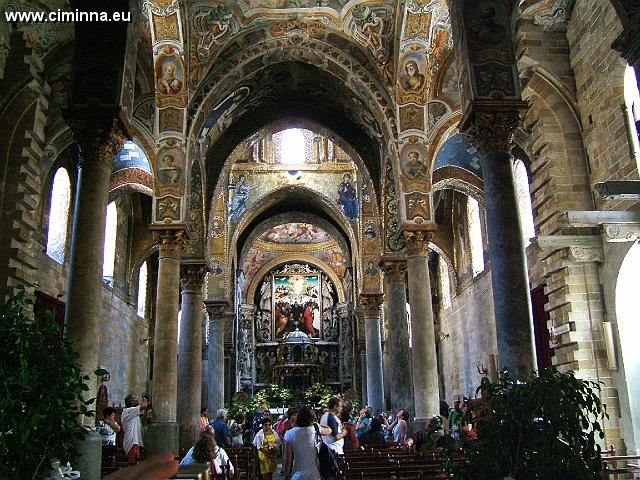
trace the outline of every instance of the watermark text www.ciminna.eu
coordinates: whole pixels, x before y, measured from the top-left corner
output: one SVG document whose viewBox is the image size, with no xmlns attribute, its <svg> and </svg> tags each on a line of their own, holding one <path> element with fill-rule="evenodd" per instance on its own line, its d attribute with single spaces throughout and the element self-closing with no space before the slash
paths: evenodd
<svg viewBox="0 0 640 480">
<path fill-rule="evenodd" d="M 35 23 L 79 22 L 131 22 L 131 12 L 81 11 L 77 9 L 74 11 L 66 11 L 58 9 L 58 10 L 48 12 L 38 11 L 4 11 L 6 22 Z"/>
</svg>

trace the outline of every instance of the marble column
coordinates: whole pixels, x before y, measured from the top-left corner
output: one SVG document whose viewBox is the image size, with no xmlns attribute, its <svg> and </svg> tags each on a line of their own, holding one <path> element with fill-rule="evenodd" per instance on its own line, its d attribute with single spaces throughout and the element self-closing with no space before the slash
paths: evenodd
<svg viewBox="0 0 640 480">
<path fill-rule="evenodd" d="M 532 323 L 528 274 L 513 172 L 513 158 L 509 152 L 511 136 L 519 124 L 519 111 L 514 109 L 492 110 L 487 106 L 487 110 L 473 111 L 467 119 L 465 134 L 474 145 L 480 150 L 484 183 L 484 197 L 495 316 L 499 369 L 508 368 L 513 378 L 523 378 L 536 366 L 532 330 Z"/>
<path fill-rule="evenodd" d="M 389 353 L 389 364 L 391 407 L 394 412 L 402 408 L 407 410 L 412 418 L 415 411 L 413 393 L 408 324 L 407 320 L 405 276 L 406 272 L 406 261 L 401 259 L 387 259 L 382 260 L 381 266 L 385 274 L 385 295 L 388 316 L 387 323 L 388 335 L 386 340 Z"/>
<path fill-rule="evenodd" d="M 152 402 L 155 419 L 150 425 L 145 447 L 152 454 L 158 454 L 170 451 L 177 455 L 178 451 L 177 394 L 177 337 L 180 284 L 180 256 L 186 238 L 183 226 L 162 226 L 153 227 L 154 237 L 159 247 L 159 261 L 157 287 L 152 389 Z"/>
<path fill-rule="evenodd" d="M 184 263 L 181 267 L 181 284 L 182 288 L 181 321 L 179 341 L 178 372 L 177 417 L 179 428 L 179 443 L 180 451 L 185 451 L 195 444 L 199 431 L 197 420 L 199 416 L 201 405 L 202 346 L 202 313 L 203 309 L 202 292 L 203 282 L 206 271 L 205 263 Z"/>
<path fill-rule="evenodd" d="M 83 374 L 89 376 L 88 391 L 84 392 L 84 399 L 95 399 L 97 395 L 97 378 L 93 373 L 98 367 L 102 312 L 102 280 L 106 217 L 112 162 L 119 146 L 118 132 L 113 121 L 115 111 L 99 112 L 90 115 L 85 111 L 74 113 L 83 118 L 67 118 L 80 147 L 78 151 L 78 174 L 74 206 L 73 225 L 70 248 L 70 260 L 65 318 L 66 334 L 72 341 Z M 75 467 L 81 471 L 83 478 L 94 480 L 100 479 L 101 447 L 100 437 L 92 431 L 79 445 L 81 456 Z M 81 421 L 88 427 L 94 426 L 94 417 L 81 416 Z M 97 406 L 93 403 L 86 406 L 92 410 Z M 98 118 L 101 113 L 105 116 Z"/>
<path fill-rule="evenodd" d="M 224 387 L 225 383 L 224 372 L 224 341 L 225 319 L 225 311 L 229 308 L 229 303 L 225 301 L 205 301 L 207 312 L 209 319 L 209 334 L 208 357 L 208 407 L 213 416 L 217 410 L 224 407 Z"/>
<path fill-rule="evenodd" d="M 432 232 L 425 230 L 403 231 L 407 246 L 407 264 L 409 299 L 411 314 L 413 386 L 414 390 L 415 410 L 415 418 L 424 420 L 439 413 L 439 387 L 434 323 L 432 305 L 430 274 L 428 264 L 428 243 Z"/>
<path fill-rule="evenodd" d="M 232 396 L 236 392 L 235 388 L 237 360 L 235 357 L 234 340 L 235 342 L 234 328 L 236 316 L 235 311 L 231 309 L 227 309 L 223 315 L 224 329 L 224 403 L 225 405 L 229 404 Z"/>
<path fill-rule="evenodd" d="M 372 294 L 360 294 L 360 303 L 364 312 L 366 352 L 366 387 L 368 404 L 372 407 L 374 413 L 378 413 L 385 409 L 384 400 L 383 363 L 381 337 L 381 309 L 383 301 L 383 294 L 379 293 Z"/>
<path fill-rule="evenodd" d="M 84 394 L 85 399 L 95 398 L 97 393 L 97 380 L 93 372 L 98 368 L 100 328 L 102 316 L 102 280 L 106 217 L 112 161 L 117 150 L 117 143 L 108 140 L 101 146 L 99 132 L 83 130 L 84 135 L 96 134 L 96 138 L 88 138 L 80 145 L 81 151 L 78 152 L 78 178 L 74 205 L 73 226 L 70 249 L 70 261 L 68 290 L 65 317 L 66 333 L 72 340 L 83 374 L 90 375 L 89 390 Z M 93 418 L 86 417 L 85 421 L 88 426 L 93 426 Z"/>
</svg>

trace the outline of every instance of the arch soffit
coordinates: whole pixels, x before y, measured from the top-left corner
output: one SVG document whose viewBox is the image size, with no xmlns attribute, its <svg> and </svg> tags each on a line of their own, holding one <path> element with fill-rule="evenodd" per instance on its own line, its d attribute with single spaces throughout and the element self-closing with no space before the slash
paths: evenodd
<svg viewBox="0 0 640 480">
<path fill-rule="evenodd" d="M 429 249 L 437 253 L 445 262 L 447 266 L 447 273 L 449 277 L 449 284 L 453 287 L 453 291 L 456 292 L 457 290 L 457 277 L 453 262 L 452 261 L 453 255 L 450 251 L 443 248 L 436 239 L 429 240 L 428 247 Z"/>
<path fill-rule="evenodd" d="M 271 206 L 278 202 L 278 197 L 283 193 L 285 198 L 296 193 L 302 193 L 304 197 L 318 198 L 321 210 L 336 221 L 347 235 L 350 244 L 351 258 L 358 259 L 358 245 L 356 236 L 350 224 L 342 212 L 339 212 L 337 206 L 334 206 L 331 200 L 321 193 L 302 186 L 281 186 L 267 193 L 259 200 L 249 208 L 236 228 L 234 234 L 230 240 L 230 246 L 236 245 L 240 236 L 246 229 L 257 217 Z M 234 251 L 235 256 L 235 251 L 229 248 L 229 252 Z"/>
<path fill-rule="evenodd" d="M 351 257 L 349 246 L 347 240 L 342 233 L 333 225 L 325 219 L 313 213 L 305 212 L 299 212 L 282 213 L 271 217 L 263 221 L 254 228 L 245 241 L 240 256 L 240 260 L 245 257 L 255 240 L 271 228 L 277 225 L 288 223 L 306 223 L 316 225 L 326 231 L 331 237 L 337 241 L 339 246 Z"/>
<path fill-rule="evenodd" d="M 310 264 L 322 270 L 332 281 L 336 290 L 338 297 L 338 302 L 345 302 L 345 294 L 342 282 L 330 266 L 323 261 L 313 256 L 300 254 L 277 257 L 264 265 L 260 269 L 254 276 L 247 290 L 247 298 L 246 303 L 253 304 L 255 300 L 255 293 L 262 278 L 271 270 L 287 263 L 296 262 L 302 262 Z"/>
<path fill-rule="evenodd" d="M 527 100 L 531 103 L 532 99 L 536 97 L 548 104 L 552 102 L 549 100 L 553 97 L 559 98 L 566 106 L 572 120 L 577 124 L 579 129 L 581 129 L 577 104 L 577 100 L 574 93 L 568 88 L 552 73 L 540 65 L 536 64 L 531 67 L 532 76 L 527 83 L 523 91 L 523 98 Z M 556 113 L 557 107 L 554 111 Z"/>
<path fill-rule="evenodd" d="M 395 120 L 392 100 L 381 82 L 356 60 L 336 46 L 311 38 L 305 45 L 305 51 L 312 52 L 308 55 L 294 54 L 299 51 L 285 38 L 271 38 L 241 51 L 220 66 L 212 68 L 196 92 L 189 106 L 189 114 L 193 118 L 190 134 L 196 136 L 201 127 L 208 112 L 224 98 L 230 95 L 248 76 L 243 74 L 243 67 L 250 63 L 253 68 L 252 72 L 254 76 L 270 66 L 284 61 L 282 51 L 291 53 L 288 61 L 316 66 L 329 75 L 341 81 L 364 106 L 373 106 L 373 116 L 382 126 L 382 136 L 387 140 L 387 144 L 391 149 L 395 142 L 389 141 L 395 137 Z"/>
</svg>

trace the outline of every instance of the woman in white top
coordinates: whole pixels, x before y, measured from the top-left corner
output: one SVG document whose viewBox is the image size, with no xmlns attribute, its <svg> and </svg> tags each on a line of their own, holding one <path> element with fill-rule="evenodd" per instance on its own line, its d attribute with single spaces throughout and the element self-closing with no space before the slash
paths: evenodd
<svg viewBox="0 0 640 480">
<path fill-rule="evenodd" d="M 396 419 L 388 427 L 392 432 L 392 441 L 396 443 L 402 443 L 406 441 L 407 437 L 407 425 L 406 421 L 409 419 L 409 415 L 407 411 L 401 408 L 396 415 Z"/>
<path fill-rule="evenodd" d="M 299 411 L 296 422 L 296 426 L 288 430 L 284 436 L 284 476 L 285 480 L 321 480 L 318 468 L 318 442 L 314 425 L 316 420 L 315 412 L 309 406 L 302 406 Z M 329 435 L 332 431 L 327 427 L 319 426 L 321 435 Z"/>
</svg>

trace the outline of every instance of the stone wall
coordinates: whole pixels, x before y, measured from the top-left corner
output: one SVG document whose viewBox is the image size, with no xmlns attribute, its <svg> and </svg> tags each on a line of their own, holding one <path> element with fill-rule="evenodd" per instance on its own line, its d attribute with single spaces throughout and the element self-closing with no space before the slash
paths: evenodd
<svg viewBox="0 0 640 480">
<path fill-rule="evenodd" d="M 482 379 L 477 369 L 478 363 L 490 370 L 490 363 L 497 350 L 492 291 L 491 286 L 491 272 L 487 269 L 472 281 L 462 286 L 452 300 L 450 308 L 440 309 L 437 322 L 441 335 L 438 337 L 442 377 L 444 389 L 444 398 L 452 407 L 452 402 L 461 394 L 473 396 Z"/>
</svg>

